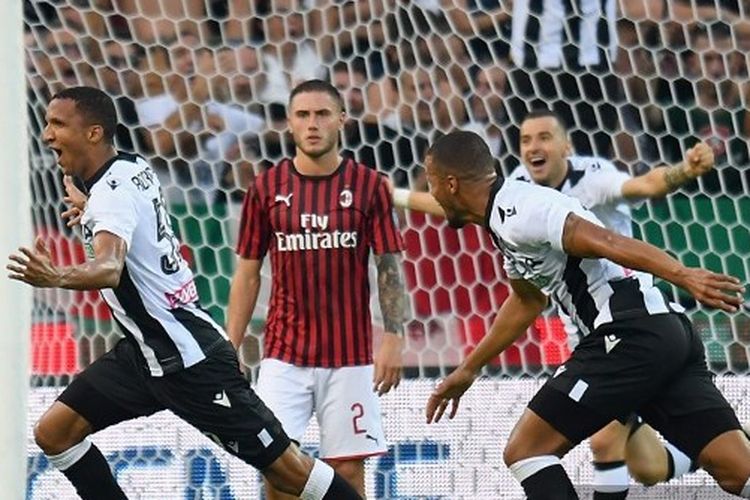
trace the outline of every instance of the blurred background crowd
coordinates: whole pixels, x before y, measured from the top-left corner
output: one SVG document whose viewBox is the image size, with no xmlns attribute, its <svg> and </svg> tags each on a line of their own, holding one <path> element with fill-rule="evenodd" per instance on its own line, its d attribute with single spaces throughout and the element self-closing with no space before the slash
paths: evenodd
<svg viewBox="0 0 750 500">
<path fill-rule="evenodd" d="M 738 252 L 731 225 L 750 225 L 748 145 L 750 130 L 748 63 L 750 52 L 750 0 L 218 0 L 25 0 L 25 39 L 36 229 L 67 242 L 70 234 L 58 218 L 63 194 L 53 159 L 39 140 L 48 98 L 63 87 L 88 84 L 106 90 L 116 101 L 121 121 L 116 145 L 148 157 L 159 173 L 168 203 L 200 279 L 201 295 L 221 318 L 231 275 L 236 216 L 245 188 L 254 175 L 294 152 L 285 126 L 287 96 L 296 83 L 312 78 L 327 79 L 343 93 L 349 117 L 342 135 L 342 146 L 358 160 L 389 175 L 396 186 L 426 189 L 421 162 L 426 147 L 436 136 L 459 127 L 481 133 L 499 160 L 498 167 L 504 174 L 517 165 L 518 123 L 529 109 L 542 105 L 556 109 L 567 122 L 576 152 L 609 158 L 635 175 L 659 164 L 679 162 L 685 149 L 698 139 L 709 141 L 717 157 L 717 169 L 662 207 L 649 204 L 641 214 L 641 235 L 696 263 L 707 254 L 726 270 L 730 251 Z M 410 363 L 421 371 L 455 364 L 465 348 L 480 337 L 506 294 L 500 266 L 485 237 L 477 230 L 452 231 L 436 220 L 409 214 L 404 219 L 407 248 L 407 277 L 413 308 L 410 336 Z M 73 330 L 90 345 L 105 342 L 107 314 L 93 294 L 40 300 L 37 322 L 47 321 L 51 312 L 80 319 Z M 547 321 L 498 364 L 502 370 L 542 371 L 565 356 L 564 335 Z M 717 340 L 714 368 L 732 371 L 747 369 L 748 324 L 746 316 L 724 326 L 726 339 Z M 711 212 L 701 228 L 705 245 L 686 224 L 670 229 L 667 218 L 694 211 L 701 205 Z M 75 243 L 56 246 L 60 261 L 83 258 Z M 734 257 L 742 274 L 747 251 Z M 722 228 L 727 232 L 727 251 L 722 250 Z M 79 363 L 86 363 L 91 354 L 78 353 Z"/>
</svg>

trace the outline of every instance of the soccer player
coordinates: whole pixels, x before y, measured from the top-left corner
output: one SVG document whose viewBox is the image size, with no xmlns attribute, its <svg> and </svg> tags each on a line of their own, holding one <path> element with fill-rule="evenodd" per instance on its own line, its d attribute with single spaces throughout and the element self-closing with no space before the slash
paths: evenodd
<svg viewBox="0 0 750 500">
<path fill-rule="evenodd" d="M 272 285 L 257 392 L 278 417 L 291 439 L 300 441 L 313 412 L 320 426 L 320 456 L 328 462 L 364 496 L 364 458 L 386 452 L 378 397 L 398 385 L 400 378 L 405 298 L 401 266 L 402 241 L 395 220 L 391 197 L 385 176 L 340 154 L 338 137 L 346 118 L 341 95 L 330 83 L 311 79 L 298 85 L 290 95 L 288 124 L 296 146 L 296 157 L 286 159 L 256 178 L 246 195 L 241 221 L 238 247 L 239 261 L 231 287 L 227 329 L 231 341 L 239 348 L 256 304 L 263 258 L 270 253 Z M 377 285 L 385 332 L 380 347 L 373 357 L 368 259 L 372 250 L 377 268 Z M 281 498 L 271 490 L 271 498 Z"/>
<path fill-rule="evenodd" d="M 311 499 L 357 499 L 361 497 L 326 464 L 302 454 L 288 438 L 277 419 L 251 389 L 239 369 L 238 359 L 226 334 L 200 306 L 192 273 L 179 253 L 180 243 L 174 235 L 155 173 L 143 158 L 117 151 L 112 147 L 117 117 L 112 99 L 96 88 L 76 87 L 57 93 L 48 105 L 43 139 L 55 153 L 64 175 L 82 178 L 88 191 L 87 204 L 67 213 L 80 220 L 88 261 L 81 265 L 55 267 L 43 240 L 37 239 L 34 249 L 20 248 L 18 254 L 10 255 L 9 277 L 37 287 L 55 287 L 80 290 L 99 289 L 125 337 L 116 346 L 78 375 L 38 421 L 33 432 L 37 443 L 50 460 L 70 480 L 83 500 L 126 499 L 102 454 L 86 436 L 118 423 L 168 408 L 232 454 L 259 469 L 270 482 L 282 490 Z M 75 194 L 68 182 L 68 197 Z"/>
<path fill-rule="evenodd" d="M 744 289 L 735 278 L 685 266 L 652 245 L 617 234 L 602 227 L 601 222 L 577 200 L 552 189 L 518 181 L 498 179 L 493 158 L 482 138 L 470 132 L 454 132 L 437 140 L 426 154 L 425 166 L 431 194 L 439 202 L 452 226 L 475 223 L 487 228 L 504 257 L 504 267 L 510 279 L 511 295 L 502 305 L 487 336 L 448 377 L 439 384 L 427 402 L 427 422 L 439 421 L 451 403 L 450 417 L 455 416 L 462 394 L 470 387 L 484 365 L 513 343 L 545 308 L 550 297 L 570 315 L 583 337 L 571 356 L 534 396 L 511 434 L 503 456 L 506 463 L 531 500 L 578 498 L 559 459 L 578 443 L 614 420 L 624 421 L 634 411 L 712 475 L 724 490 L 750 499 L 750 447 L 733 410 L 715 386 L 706 367 L 703 344 L 686 317 L 652 284 L 655 275 L 685 289 L 703 304 L 730 312 L 738 311 Z"/>
<path fill-rule="evenodd" d="M 685 183 L 711 170 L 714 164 L 712 150 L 704 143 L 698 143 L 686 153 L 685 161 L 678 165 L 658 167 L 641 176 L 632 177 L 620 171 L 609 161 L 602 158 L 571 155 L 571 145 L 561 119 L 552 111 L 545 109 L 531 111 L 522 121 L 520 131 L 520 151 L 522 162 L 508 178 L 531 182 L 552 188 L 580 200 L 607 228 L 626 236 L 632 237 L 632 221 L 630 207 L 646 199 L 663 197 Z M 693 466 L 686 455 L 669 443 L 663 445 L 649 425 L 639 425 L 638 419 L 634 417 L 625 425 L 615 421 L 591 437 L 590 443 L 594 460 L 594 500 L 614 500 L 626 498 L 629 483 L 628 468 L 636 480 L 647 485 L 667 481 L 687 473 Z M 396 189 L 394 195 L 397 205 L 442 216 L 445 212 L 429 193 L 410 192 Z M 578 328 L 561 312 L 572 348 L 578 343 Z"/>
</svg>

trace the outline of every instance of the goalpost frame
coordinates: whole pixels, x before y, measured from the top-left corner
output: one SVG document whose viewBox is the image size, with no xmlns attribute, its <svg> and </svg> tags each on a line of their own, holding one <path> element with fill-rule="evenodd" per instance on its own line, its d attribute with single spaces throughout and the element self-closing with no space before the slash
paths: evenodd
<svg viewBox="0 0 750 500">
<path fill-rule="evenodd" d="M 2 114 L 0 121 L 0 149 L 3 153 L 2 175 L 0 186 L 0 257 L 7 263 L 7 256 L 19 247 L 31 245 L 30 214 L 31 210 L 30 183 L 27 149 L 27 121 L 23 42 L 23 1 L 11 1 L 4 4 L 3 14 L 0 18 L 0 107 Z M 0 412 L 0 486 L 3 498 L 18 500 L 25 499 L 27 472 L 27 404 L 29 385 L 29 350 L 30 338 L 31 290 L 29 286 L 8 279 L 6 271 L 0 280 L 0 316 L 3 328 L 0 332 L 0 400 L 5 408 Z"/>
</svg>

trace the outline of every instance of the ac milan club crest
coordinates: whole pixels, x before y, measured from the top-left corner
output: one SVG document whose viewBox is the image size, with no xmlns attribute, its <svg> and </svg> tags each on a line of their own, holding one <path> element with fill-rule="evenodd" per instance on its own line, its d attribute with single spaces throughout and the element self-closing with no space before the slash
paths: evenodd
<svg viewBox="0 0 750 500">
<path fill-rule="evenodd" d="M 353 194 L 349 189 L 345 189 L 340 192 L 339 199 L 340 207 L 347 208 L 351 206 L 353 201 Z"/>
</svg>

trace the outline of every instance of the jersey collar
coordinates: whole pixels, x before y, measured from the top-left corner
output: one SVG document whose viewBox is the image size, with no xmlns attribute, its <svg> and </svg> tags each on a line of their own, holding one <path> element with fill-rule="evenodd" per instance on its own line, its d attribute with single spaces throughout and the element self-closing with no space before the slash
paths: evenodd
<svg viewBox="0 0 750 500">
<path fill-rule="evenodd" d="M 121 157 L 122 153 L 117 154 L 105 162 L 95 173 L 92 177 L 84 181 L 84 185 L 87 191 L 90 191 L 92 187 L 96 184 L 109 169 L 115 161 L 116 161 Z"/>
<path fill-rule="evenodd" d="M 558 186 L 554 188 L 560 192 L 569 180 L 571 188 L 577 185 L 580 180 L 584 175 L 586 171 L 575 170 L 571 161 L 567 159 L 567 171 L 565 176 Z"/>
<path fill-rule="evenodd" d="M 487 206 L 485 210 L 485 216 L 484 225 L 485 229 L 490 227 L 490 220 L 492 213 L 494 205 L 494 201 L 496 196 L 498 192 L 504 184 L 504 179 L 498 175 L 495 180 L 490 189 L 488 201 Z"/>
</svg>

